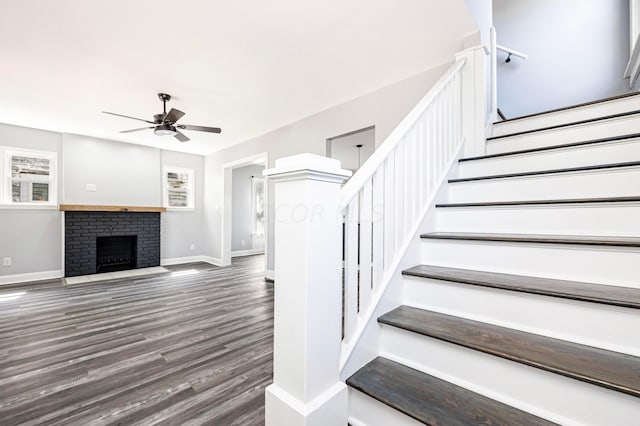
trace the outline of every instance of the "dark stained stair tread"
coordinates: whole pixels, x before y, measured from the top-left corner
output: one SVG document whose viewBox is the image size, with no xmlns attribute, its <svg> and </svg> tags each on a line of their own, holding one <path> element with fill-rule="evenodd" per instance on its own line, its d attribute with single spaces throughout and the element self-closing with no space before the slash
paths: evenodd
<svg viewBox="0 0 640 426">
<path fill-rule="evenodd" d="M 640 196 L 626 196 L 624 197 L 612 197 L 590 198 L 568 199 L 529 200 L 513 201 L 474 202 L 470 203 L 450 203 L 436 204 L 436 208 L 453 208 L 476 207 L 489 207 L 512 206 L 541 205 L 553 205 L 576 204 L 595 204 L 618 203 L 635 203 L 640 202 Z"/>
<path fill-rule="evenodd" d="M 640 247 L 640 238 L 636 237 L 625 237 L 621 236 L 611 237 L 605 236 L 559 235 L 529 234 L 486 233 L 443 232 L 421 234 L 421 238 L 426 239 L 465 240 L 480 241 L 505 242 L 532 243 L 551 244 L 585 245 L 600 246 L 627 247 Z"/>
<path fill-rule="evenodd" d="M 553 423 L 453 384 L 387 359 L 378 357 L 367 364 L 349 378 L 347 384 L 373 398 L 384 403 L 421 422 L 428 425 L 459 426 L 478 425 L 511 426 L 515 425 L 532 426 L 553 425 Z"/>
<path fill-rule="evenodd" d="M 534 334 L 406 306 L 401 306 L 382 316 L 378 319 L 380 323 L 401 328 L 409 331 L 541 369 L 631 395 L 640 398 L 640 358 Z"/>
<path fill-rule="evenodd" d="M 498 125 L 502 123 L 506 123 L 539 116 L 555 113 L 597 104 L 621 99 L 633 96 L 640 94 L 640 92 L 633 92 L 624 94 L 600 99 L 583 103 L 568 106 L 534 113 L 494 122 L 494 125 Z"/>
<path fill-rule="evenodd" d="M 618 142 L 640 138 L 640 133 L 631 134 L 597 139 L 556 145 L 545 146 L 514 151 L 505 152 L 480 156 L 463 158 L 458 161 L 463 162 L 480 160 L 497 158 L 509 156 L 527 154 L 531 153 L 555 150 L 605 143 L 612 142 Z"/>
<path fill-rule="evenodd" d="M 403 271 L 403 275 L 440 280 L 458 283 L 533 294 L 570 299 L 630 308 L 640 309 L 640 289 L 544 278 L 471 270 L 425 265 L 419 265 Z"/>
<path fill-rule="evenodd" d="M 499 136 L 496 136 L 487 138 L 487 142 L 494 140 L 502 139 L 517 136 L 561 128 L 574 126 L 612 119 L 627 117 L 640 113 L 640 109 L 631 111 L 604 116 L 576 121 L 572 122 L 543 127 L 527 130 L 512 133 Z"/>
<path fill-rule="evenodd" d="M 638 161 L 631 162 L 604 164 L 566 168 L 545 170 L 525 172 L 514 173 L 473 177 L 452 179 L 447 182 L 452 183 L 457 183 L 488 180 L 512 178 L 547 175 L 551 174 L 572 173 L 577 172 L 603 170 L 632 167 L 636 167 L 640 166 L 640 162 Z"/>
</svg>

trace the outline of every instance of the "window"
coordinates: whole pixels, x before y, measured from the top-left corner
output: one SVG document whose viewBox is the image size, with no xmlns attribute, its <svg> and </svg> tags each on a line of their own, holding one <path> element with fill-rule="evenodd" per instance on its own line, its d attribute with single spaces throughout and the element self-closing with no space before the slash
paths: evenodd
<svg viewBox="0 0 640 426">
<path fill-rule="evenodd" d="M 49 152 L 24 150 L 4 148 L 5 164 L 4 171 L 5 179 L 3 204 L 22 205 L 28 204 L 35 205 L 55 205 L 57 201 L 56 190 L 56 161 L 57 157 L 55 152 Z"/>
<path fill-rule="evenodd" d="M 194 170 L 174 167 L 165 167 L 163 173 L 164 206 L 171 209 L 194 210 Z"/>
</svg>

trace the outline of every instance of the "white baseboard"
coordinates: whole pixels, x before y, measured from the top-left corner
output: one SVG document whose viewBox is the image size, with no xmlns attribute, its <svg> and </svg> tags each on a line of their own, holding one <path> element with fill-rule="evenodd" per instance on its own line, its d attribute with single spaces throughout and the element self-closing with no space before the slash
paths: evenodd
<svg viewBox="0 0 640 426">
<path fill-rule="evenodd" d="M 272 281 L 275 281 L 275 274 L 274 270 L 266 270 L 265 273 L 265 278 Z"/>
<path fill-rule="evenodd" d="M 18 274 L 10 275 L 0 276 L 0 285 L 3 285 L 35 281 L 47 280 L 52 279 L 61 278 L 65 275 L 62 270 L 53 270 L 51 271 L 45 271 L 39 272 Z"/>
<path fill-rule="evenodd" d="M 161 265 L 164 266 L 183 264 L 189 263 L 202 262 L 208 263 L 217 266 L 224 266 L 221 259 L 203 255 L 199 255 L 197 256 L 184 257 L 176 258 L 169 258 L 161 259 Z"/>
<path fill-rule="evenodd" d="M 232 251 L 231 253 L 231 257 L 237 257 L 253 255 L 264 254 L 264 248 L 262 249 L 252 249 L 246 250 Z"/>
<path fill-rule="evenodd" d="M 189 263 L 199 262 L 203 262 L 202 256 L 198 255 L 199 256 L 194 256 L 174 258 L 169 258 L 161 259 L 160 263 L 162 267 L 163 266 L 174 265 Z"/>
<path fill-rule="evenodd" d="M 205 255 L 201 256 L 201 261 L 211 264 L 215 266 L 225 266 L 222 260 L 222 259 L 209 256 L 203 256 Z"/>
</svg>

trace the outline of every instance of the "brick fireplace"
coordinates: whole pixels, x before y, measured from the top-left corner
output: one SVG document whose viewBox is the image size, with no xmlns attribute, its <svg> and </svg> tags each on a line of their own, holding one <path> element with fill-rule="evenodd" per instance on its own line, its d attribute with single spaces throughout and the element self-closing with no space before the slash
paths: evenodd
<svg viewBox="0 0 640 426">
<path fill-rule="evenodd" d="M 102 211 L 65 211 L 65 276 L 69 277 L 121 270 L 151 267 L 160 265 L 160 212 Z"/>
</svg>

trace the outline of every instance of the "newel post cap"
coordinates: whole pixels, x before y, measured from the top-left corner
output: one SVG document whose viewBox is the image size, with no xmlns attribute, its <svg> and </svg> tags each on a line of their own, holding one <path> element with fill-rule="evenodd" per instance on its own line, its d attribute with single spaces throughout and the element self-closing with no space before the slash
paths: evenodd
<svg viewBox="0 0 640 426">
<path fill-rule="evenodd" d="M 352 172 L 341 168 L 341 164 L 339 160 L 309 153 L 305 153 L 281 158 L 276 160 L 275 167 L 264 171 L 263 175 L 273 181 L 311 179 L 331 182 L 342 183 L 352 175 Z"/>
</svg>

